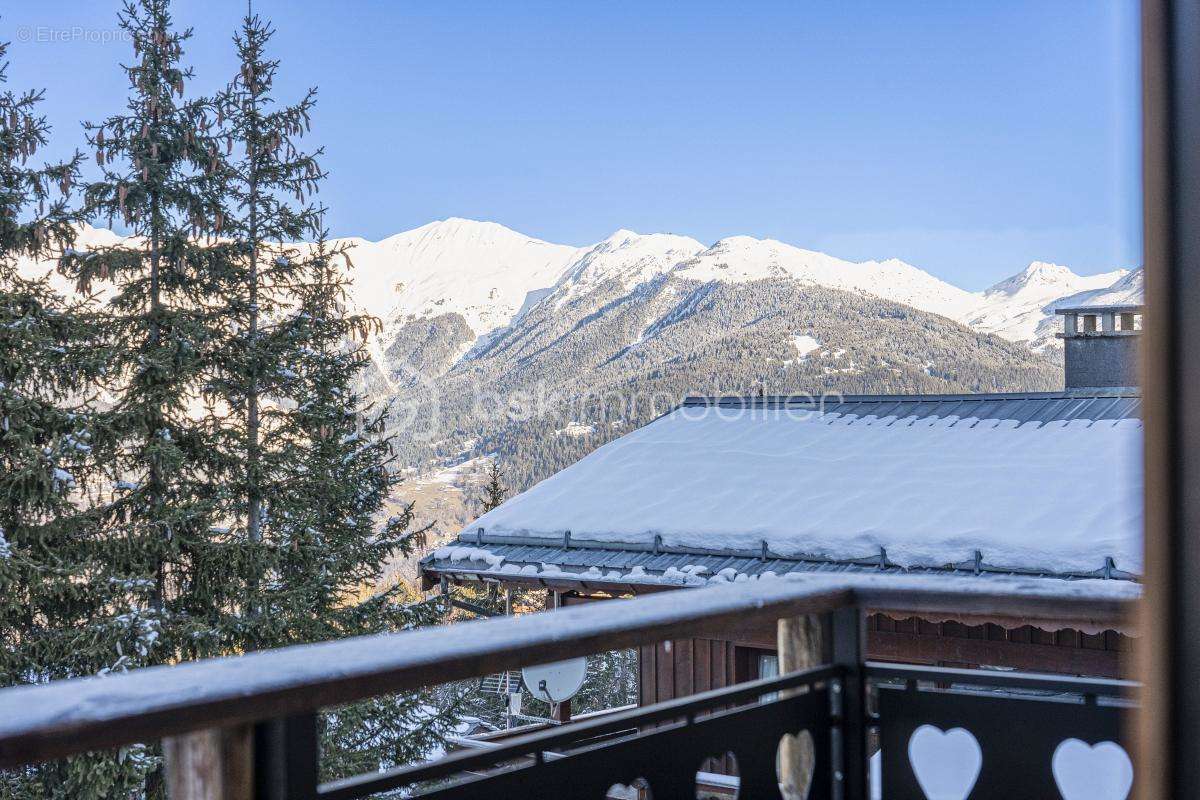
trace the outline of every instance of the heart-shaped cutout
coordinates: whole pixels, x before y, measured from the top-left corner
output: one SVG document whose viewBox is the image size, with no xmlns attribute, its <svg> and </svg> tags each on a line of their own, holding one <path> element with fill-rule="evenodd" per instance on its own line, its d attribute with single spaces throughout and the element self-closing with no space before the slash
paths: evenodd
<svg viewBox="0 0 1200 800">
<path fill-rule="evenodd" d="M 796 734 L 785 734 L 781 739 L 776 758 L 777 776 L 782 796 L 785 800 L 806 800 L 811 790 L 816 757 L 814 741 L 810 732 L 806 729 Z"/>
<path fill-rule="evenodd" d="M 1109 740 L 1091 746 L 1078 739 L 1070 738 L 1058 744 L 1052 759 L 1052 768 L 1057 787 L 1064 800 L 1126 800 L 1131 790 L 1133 779 L 1133 767 L 1129 756 L 1121 746 Z"/>
<path fill-rule="evenodd" d="M 696 797 L 700 800 L 717 797 L 726 800 L 740 796 L 739 770 L 736 756 L 731 750 L 727 752 L 705 759 L 700 765 L 696 775 Z"/>
<path fill-rule="evenodd" d="M 982 764 L 982 754 L 976 738 L 968 731 L 962 728 L 955 728 L 945 731 L 931 725 L 922 725 L 915 730 L 909 742 L 908 753 L 917 781 L 928 800 L 966 800 L 977 780 Z"/>
</svg>

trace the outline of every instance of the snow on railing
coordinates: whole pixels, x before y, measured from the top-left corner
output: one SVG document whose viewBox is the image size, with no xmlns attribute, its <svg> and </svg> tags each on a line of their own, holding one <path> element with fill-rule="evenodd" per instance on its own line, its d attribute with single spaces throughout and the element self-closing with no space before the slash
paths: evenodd
<svg viewBox="0 0 1200 800">
<path fill-rule="evenodd" d="M 1010 620 L 1023 625 L 1050 625 L 1087 631 L 1126 630 L 1139 587 L 1126 582 L 948 578 L 810 574 L 789 579 L 737 584 L 571 607 L 549 612 L 286 648 L 239 656 L 129 671 L 125 674 L 0 690 L 0 769 L 133 743 L 163 740 L 170 769 L 221 770 L 232 744 L 250 749 L 260 774 L 288 774 L 308 787 L 260 797 L 354 797 L 316 791 L 315 727 L 295 720 L 314 720 L 316 710 L 385 694 L 614 649 L 687 637 L 713 637 L 748 625 L 812 614 L 830 614 L 851 620 L 833 640 L 841 684 L 851 688 L 864 660 L 862 620 L 866 612 L 918 615 L 928 618 Z"/>
</svg>

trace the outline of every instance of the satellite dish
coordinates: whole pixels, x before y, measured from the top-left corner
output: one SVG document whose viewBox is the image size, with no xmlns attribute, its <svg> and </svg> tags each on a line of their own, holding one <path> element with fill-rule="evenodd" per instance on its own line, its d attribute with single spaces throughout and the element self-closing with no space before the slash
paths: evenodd
<svg viewBox="0 0 1200 800">
<path fill-rule="evenodd" d="M 570 699 L 579 691 L 586 677 L 586 658 L 579 658 L 549 664 L 526 667 L 522 669 L 522 679 L 526 687 L 535 698 L 551 703 L 560 703 Z"/>
</svg>

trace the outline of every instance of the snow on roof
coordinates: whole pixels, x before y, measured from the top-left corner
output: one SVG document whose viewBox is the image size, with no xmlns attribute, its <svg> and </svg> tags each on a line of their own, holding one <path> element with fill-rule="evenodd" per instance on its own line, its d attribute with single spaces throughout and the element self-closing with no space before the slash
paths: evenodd
<svg viewBox="0 0 1200 800">
<path fill-rule="evenodd" d="M 800 407 L 687 405 L 601 448 L 477 520 L 466 530 L 506 535 L 572 540 L 719 550 L 766 550 L 783 557 L 854 559 L 885 551 L 890 562 L 904 566 L 936 566 L 970 560 L 978 550 L 989 565 L 1056 572 L 1096 570 L 1110 556 L 1118 569 L 1141 573 L 1141 422 L 1135 418 L 1026 421 L 912 414 L 906 417 L 819 413 Z"/>
</svg>

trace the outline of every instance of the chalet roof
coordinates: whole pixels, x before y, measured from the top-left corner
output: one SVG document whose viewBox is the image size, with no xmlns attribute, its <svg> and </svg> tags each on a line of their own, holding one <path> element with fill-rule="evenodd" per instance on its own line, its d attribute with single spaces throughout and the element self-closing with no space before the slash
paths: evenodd
<svg viewBox="0 0 1200 800">
<path fill-rule="evenodd" d="M 437 549 L 421 563 L 426 575 L 442 575 L 463 580 L 492 580 L 548 587 L 577 585 L 586 590 L 633 592 L 649 587 L 680 587 L 790 575 L 845 573 L 1050 578 L 1073 580 L 1105 579 L 1131 581 L 1137 576 L 1117 568 L 1114 562 L 1107 558 L 1093 570 L 1060 572 L 1000 567 L 988 562 L 986 554 L 978 551 L 970 560 L 927 567 L 905 567 L 895 563 L 884 552 L 848 560 L 784 558 L 772 553 L 753 553 L 732 550 L 721 552 L 662 547 L 660 552 L 633 544 L 611 544 L 580 541 L 551 544 L 534 538 L 464 533 L 452 544 Z"/>
<path fill-rule="evenodd" d="M 940 419 L 1015 421 L 1019 423 L 1045 423 L 1083 419 L 1094 421 L 1117 420 L 1140 420 L 1141 398 L 1138 388 L 1120 388 L 1073 389 L 1051 392 L 902 395 L 829 395 L 822 398 L 809 396 L 725 397 L 688 397 L 679 407 L 692 409 L 709 408 L 761 410 L 804 410 L 857 418 Z"/>
<path fill-rule="evenodd" d="M 687 585 L 773 573 L 861 571 L 1131 578 L 1141 571 L 1141 403 L 1135 389 L 1089 390 L 1048 393 L 914 396 L 849 396 L 822 404 L 809 398 L 694 398 L 657 420 L 601 448 L 477 520 L 459 536 L 458 546 L 439 549 L 421 564 L 426 573 L 468 574 L 531 582 L 544 580 Z"/>
</svg>

